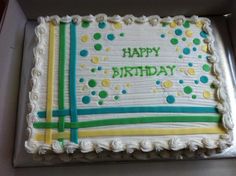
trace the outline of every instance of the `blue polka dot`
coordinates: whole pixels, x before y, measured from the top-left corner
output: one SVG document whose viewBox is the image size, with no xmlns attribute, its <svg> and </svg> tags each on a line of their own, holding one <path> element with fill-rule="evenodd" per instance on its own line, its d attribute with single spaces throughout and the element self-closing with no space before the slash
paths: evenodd
<svg viewBox="0 0 236 176">
<path fill-rule="evenodd" d="M 181 29 L 177 29 L 176 28 L 175 33 L 177 36 L 181 36 L 182 34 L 182 30 Z"/>
<path fill-rule="evenodd" d="M 97 70 L 101 71 L 102 69 L 102 67 L 100 66 L 98 66 Z"/>
<path fill-rule="evenodd" d="M 194 83 L 197 84 L 200 82 L 197 80 L 195 80 Z"/>
<path fill-rule="evenodd" d="M 104 29 L 106 27 L 106 23 L 104 22 L 99 22 L 98 26 L 100 29 Z"/>
<path fill-rule="evenodd" d="M 200 80 L 202 83 L 207 83 L 208 81 L 208 77 L 206 76 L 202 76 L 201 75 Z"/>
<path fill-rule="evenodd" d="M 201 30 L 200 35 L 201 37 L 206 38 L 207 38 L 207 34 L 208 35 L 206 32 L 202 31 Z"/>
<path fill-rule="evenodd" d="M 182 84 L 185 82 L 183 80 L 179 80 L 179 83 Z"/>
<path fill-rule="evenodd" d="M 122 90 L 122 94 L 126 94 L 128 92 L 126 90 Z"/>
<path fill-rule="evenodd" d="M 188 63 L 188 66 L 191 67 L 194 65 L 192 63 Z"/>
<path fill-rule="evenodd" d="M 161 82 L 158 80 L 156 82 L 157 85 L 160 85 Z"/>
<path fill-rule="evenodd" d="M 161 38 L 165 38 L 165 34 L 161 34 Z"/>
<path fill-rule="evenodd" d="M 175 101 L 175 97 L 173 95 L 169 95 L 166 97 L 166 100 L 169 104 L 173 104 Z"/>
<path fill-rule="evenodd" d="M 197 48 L 195 47 L 193 47 L 193 51 L 197 51 Z"/>
<path fill-rule="evenodd" d="M 115 38 L 114 34 L 108 34 L 107 37 L 108 40 L 113 41 Z"/>
<path fill-rule="evenodd" d="M 92 95 L 96 95 L 96 91 L 92 91 L 91 93 Z"/>
<path fill-rule="evenodd" d="M 190 49 L 188 48 L 184 48 L 183 51 L 184 54 L 186 55 L 190 54 Z"/>
<path fill-rule="evenodd" d="M 83 78 L 80 78 L 79 82 L 82 82 L 80 83 L 84 82 L 84 79 Z"/>
<path fill-rule="evenodd" d="M 85 96 L 82 98 L 82 102 L 85 104 L 89 104 L 91 100 L 89 96 Z"/>
<path fill-rule="evenodd" d="M 81 56 L 84 57 L 88 56 L 88 51 L 86 50 L 81 50 L 80 53 Z"/>
</svg>

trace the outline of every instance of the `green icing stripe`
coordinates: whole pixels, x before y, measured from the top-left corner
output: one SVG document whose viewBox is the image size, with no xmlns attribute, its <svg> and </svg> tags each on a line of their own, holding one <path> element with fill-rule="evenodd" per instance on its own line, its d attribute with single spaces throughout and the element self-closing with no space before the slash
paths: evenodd
<svg viewBox="0 0 236 176">
<path fill-rule="evenodd" d="M 194 116 L 188 115 L 190 116 L 164 116 L 144 117 L 136 117 L 130 118 L 112 119 L 108 119 L 98 120 L 79 122 L 74 122 L 68 123 L 70 122 L 65 122 L 65 128 L 82 128 L 95 127 L 102 126 L 119 125 L 138 124 L 149 123 L 153 123 L 182 122 L 204 122 L 219 123 L 221 120 L 221 116 Z M 54 122 L 36 122 L 33 124 L 34 128 L 58 128 L 58 123 Z"/>
<path fill-rule="evenodd" d="M 64 81 L 65 83 L 64 77 L 65 79 L 65 66 L 66 48 L 66 24 L 64 23 L 60 23 L 60 27 L 59 32 L 60 30 L 59 45 L 59 81 L 58 85 L 59 90 L 58 91 L 58 103 L 59 109 L 64 109 L 64 100 L 65 86 Z M 58 129 L 59 132 L 63 132 L 65 127 L 65 123 L 64 122 L 65 116 L 63 116 L 59 118 Z M 62 138 L 58 140 L 62 142 L 63 142 L 63 140 Z"/>
</svg>

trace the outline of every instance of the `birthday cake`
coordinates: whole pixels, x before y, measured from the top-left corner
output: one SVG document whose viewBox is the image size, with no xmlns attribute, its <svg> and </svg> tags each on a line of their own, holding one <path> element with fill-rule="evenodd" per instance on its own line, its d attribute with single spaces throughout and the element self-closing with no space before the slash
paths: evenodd
<svg viewBox="0 0 236 176">
<path fill-rule="evenodd" d="M 81 17 L 77 15 L 61 17 L 55 16 L 39 18 L 39 24 L 35 30 L 38 42 L 33 52 L 34 54 L 35 65 L 32 71 L 32 89 L 29 93 L 30 111 L 27 116 L 29 137 L 25 144 L 26 150 L 30 153 L 46 154 L 49 150 L 58 153 L 73 153 L 77 150 L 82 153 L 108 151 L 119 152 L 124 151 L 131 153 L 137 150 L 145 152 L 166 150 L 171 151 L 177 151 L 185 149 L 191 151 L 196 151 L 200 149 L 224 149 L 231 145 L 233 125 L 227 99 L 227 94 L 219 58 L 214 47 L 214 38 L 209 19 L 193 16 L 189 18 L 180 16 L 161 18 L 155 15 L 147 17 L 143 16 L 138 18 L 131 15 L 109 17 L 104 14 L 99 14 L 95 16 L 90 15 Z"/>
</svg>

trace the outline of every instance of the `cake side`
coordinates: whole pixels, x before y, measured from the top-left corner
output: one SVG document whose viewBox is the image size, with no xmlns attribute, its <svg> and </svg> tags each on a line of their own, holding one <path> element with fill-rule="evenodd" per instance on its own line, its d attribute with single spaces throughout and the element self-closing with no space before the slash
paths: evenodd
<svg viewBox="0 0 236 176">
<path fill-rule="evenodd" d="M 224 81 L 218 57 L 213 45 L 214 39 L 210 26 L 210 21 L 206 18 L 200 18 L 195 16 L 188 18 L 181 16 L 162 18 L 155 16 L 137 18 L 130 15 L 123 17 L 118 16 L 110 17 L 99 13 L 99 15 L 82 17 L 78 16 L 60 18 L 56 16 L 40 18 L 40 23 L 36 30 L 36 35 L 38 39 L 38 44 L 34 50 L 35 66 L 32 71 L 32 90 L 29 95 L 31 111 L 27 117 L 29 137 L 25 144 L 27 152 L 44 154 L 48 150 L 52 150 L 57 153 L 73 153 L 76 148 L 83 152 L 110 150 L 117 152 L 125 150 L 131 152 L 136 149 L 148 152 L 154 150 L 178 150 L 186 148 L 193 150 L 200 148 L 224 148 L 231 144 L 232 138 L 231 131 L 233 126 L 230 114 L 230 109 L 227 103 L 227 95 L 224 90 Z M 200 57 L 199 49 L 205 53 L 206 61 L 189 61 L 188 58 Z M 116 87 L 112 87 L 114 82 L 122 83 L 125 88 L 121 89 L 115 95 Z M 191 40 L 195 47 L 188 46 L 183 42 Z M 104 75 L 98 72 L 94 73 L 94 67 L 100 72 L 103 68 Z M 195 38 L 195 32 L 203 38 L 201 39 Z M 154 84 L 158 87 L 151 87 L 146 91 L 147 87 Z M 201 95 L 205 99 L 194 100 Z M 194 23 L 198 28 L 189 27 Z M 156 34 L 159 38 L 155 40 L 155 36 L 149 33 Z M 62 70 L 61 64 L 67 62 Z M 214 87 L 210 90 L 205 85 Z M 60 94 L 67 94 L 61 99 Z M 155 100 L 153 97 L 160 91 Z M 90 39 L 93 44 L 86 43 Z M 170 36 L 167 42 L 163 40 Z M 104 24 L 105 32 L 102 33 Z M 81 60 L 88 57 L 87 61 Z M 185 80 L 179 78 L 186 78 L 188 85 Z M 184 61 L 176 61 L 177 58 Z M 194 83 L 188 83 L 191 79 Z M 64 86 L 59 82 L 65 82 Z M 53 117 L 59 116 L 59 120 Z M 86 127 L 90 130 L 82 130 Z M 200 43 L 205 45 L 199 47 Z M 175 89 L 180 91 L 174 93 Z M 105 39 L 100 37 L 105 35 Z M 65 76 L 68 71 L 69 75 Z M 77 26 L 81 25 L 81 29 Z M 222 123 L 223 127 L 219 127 Z"/>
</svg>

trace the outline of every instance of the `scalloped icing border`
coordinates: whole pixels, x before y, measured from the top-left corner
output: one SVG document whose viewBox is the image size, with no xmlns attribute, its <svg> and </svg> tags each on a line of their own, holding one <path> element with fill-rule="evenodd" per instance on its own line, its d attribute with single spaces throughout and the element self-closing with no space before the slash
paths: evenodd
<svg viewBox="0 0 236 176">
<path fill-rule="evenodd" d="M 105 14 L 97 14 L 99 15 L 79 16 L 77 15 L 61 17 L 57 16 L 45 17 L 38 17 L 39 25 L 35 28 L 35 33 L 38 40 L 37 46 L 33 50 L 35 65 L 31 72 L 32 78 L 31 80 L 32 84 L 32 88 L 29 94 L 29 98 L 30 112 L 27 116 L 28 130 L 28 139 L 25 143 L 25 149 L 30 153 L 46 154 L 47 152 L 51 150 L 56 153 L 74 153 L 78 148 L 82 153 L 86 153 L 94 151 L 99 152 L 106 150 L 116 152 L 126 151 L 131 154 L 135 150 L 139 150 L 145 152 L 169 150 L 176 151 L 187 148 L 191 151 L 195 151 L 200 148 L 211 149 L 220 149 L 222 150 L 232 145 L 233 136 L 232 134 L 233 124 L 230 109 L 228 102 L 228 95 L 225 87 L 224 76 L 222 72 L 214 44 L 214 38 L 210 25 L 211 21 L 207 18 L 199 18 L 198 16 L 194 16 L 187 18 L 181 15 L 180 16 L 160 18 L 158 15 L 137 17 L 130 15 L 126 15 L 123 17 L 117 15 L 109 17 Z M 140 23 L 138 24 L 148 23 L 153 26 L 157 25 L 159 23 L 169 23 L 173 21 L 180 25 L 184 22 L 186 18 L 192 23 L 196 23 L 200 19 L 203 23 L 202 30 L 208 34 L 209 38 L 204 40 L 208 47 L 208 53 L 212 55 L 208 58 L 208 62 L 212 64 L 213 71 L 213 75 L 215 75 L 217 80 L 213 82 L 213 83 L 216 88 L 215 96 L 218 101 L 217 107 L 222 116 L 222 123 L 227 132 L 225 135 L 219 135 L 219 139 L 215 140 L 205 137 L 200 140 L 188 140 L 182 141 L 176 137 L 169 139 L 165 139 L 158 142 L 154 142 L 147 140 L 141 138 L 137 141 L 126 142 L 121 139 L 116 139 L 108 141 L 104 140 L 100 140 L 99 142 L 93 142 L 90 140 L 82 140 L 77 144 L 71 142 L 67 143 L 62 147 L 57 140 L 52 145 L 40 144 L 32 139 L 34 131 L 33 128 L 33 123 L 38 120 L 37 115 L 38 86 L 37 82 L 38 78 L 41 74 L 40 65 L 41 55 L 44 51 L 45 47 L 45 32 L 46 34 L 45 24 L 50 21 L 57 25 L 61 22 L 69 23 L 72 21 L 78 25 L 81 21 L 96 22 L 106 21 L 112 23 L 123 21 L 127 25 L 134 23 Z"/>
</svg>

